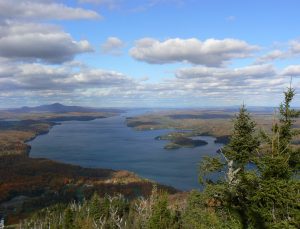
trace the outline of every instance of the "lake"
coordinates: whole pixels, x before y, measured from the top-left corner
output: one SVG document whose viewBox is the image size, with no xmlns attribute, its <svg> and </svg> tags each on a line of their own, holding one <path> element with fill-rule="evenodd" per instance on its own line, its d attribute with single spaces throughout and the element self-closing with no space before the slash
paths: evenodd
<svg viewBox="0 0 300 229">
<path fill-rule="evenodd" d="M 206 155 L 216 155 L 216 151 L 223 145 L 214 143 L 215 138 L 207 136 L 200 137 L 200 139 L 207 141 L 207 145 L 194 148 L 184 148 L 173 150 L 165 150 L 164 145 L 168 142 L 160 140 L 154 140 L 155 137 L 169 132 L 172 130 L 159 130 L 137 131 L 126 126 L 125 121 L 126 116 L 130 117 L 139 113 L 129 112 L 118 116 L 90 121 L 67 121 L 53 127 L 48 134 L 39 136 L 29 143 L 32 147 L 30 154 L 31 157 L 41 157 L 92 168 L 106 168 L 118 170 L 128 170 L 134 172 L 140 176 L 146 178 L 156 181 L 163 184 L 170 185 L 181 190 L 199 189 L 197 173 L 198 164 L 202 157 Z"/>
</svg>

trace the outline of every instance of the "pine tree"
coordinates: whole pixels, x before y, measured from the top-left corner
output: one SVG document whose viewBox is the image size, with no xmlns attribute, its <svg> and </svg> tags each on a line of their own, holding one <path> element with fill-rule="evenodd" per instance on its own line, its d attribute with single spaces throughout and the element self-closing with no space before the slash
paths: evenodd
<svg viewBox="0 0 300 229">
<path fill-rule="evenodd" d="M 251 204 L 249 208 L 252 214 L 254 222 L 263 221 L 267 227 L 280 228 L 300 228 L 300 203 L 299 205 L 300 193 L 299 170 L 297 168 L 299 165 L 299 149 L 295 150 L 292 146 L 293 137 L 297 135 L 299 131 L 293 128 L 293 123 L 295 122 L 295 118 L 299 117 L 299 112 L 291 108 L 291 103 L 295 94 L 293 88 L 290 88 L 284 93 L 285 97 L 284 101 L 279 108 L 279 121 L 273 124 L 271 135 L 262 131 L 262 137 L 265 141 L 267 147 L 262 150 L 261 155 L 255 160 L 259 170 L 258 187 L 249 198 Z"/>
<path fill-rule="evenodd" d="M 74 214 L 70 207 L 69 207 L 65 210 L 64 219 L 64 229 L 73 229 L 74 227 Z"/>
<path fill-rule="evenodd" d="M 255 154 L 257 149 L 258 149 L 259 143 L 258 137 L 254 135 L 256 126 L 255 122 L 251 120 L 250 114 L 248 113 L 246 108 L 244 104 L 240 108 L 239 112 L 234 121 L 234 128 L 232 136 L 231 136 L 229 144 L 224 147 L 223 151 L 226 157 L 234 162 L 234 167 L 244 170 L 245 166 L 250 162 Z"/>
<path fill-rule="evenodd" d="M 258 158 L 257 163 L 264 178 L 267 179 L 272 177 L 277 178 L 290 179 L 293 174 L 298 171 L 299 172 L 300 159 L 299 156 L 299 150 L 295 150 L 291 145 L 293 137 L 299 134 L 299 130 L 293 129 L 293 124 L 296 118 L 300 115 L 299 111 L 292 109 L 290 104 L 292 100 L 295 95 L 294 89 L 288 87 L 288 90 L 284 93 L 285 97 L 284 102 L 280 104 L 279 111 L 279 122 L 274 123 L 272 129 L 272 133 L 268 134 L 262 131 L 262 137 L 266 143 L 268 147 L 266 152 L 263 158 Z"/>
<path fill-rule="evenodd" d="M 286 92 L 284 92 L 285 97 L 284 102 L 280 104 L 279 111 L 280 116 L 279 119 L 279 123 L 280 125 L 278 129 L 279 135 L 279 149 L 281 153 L 285 153 L 287 152 L 293 137 L 297 135 L 299 132 L 294 130 L 293 127 L 293 123 L 295 122 L 295 118 L 298 118 L 300 114 L 298 110 L 297 112 L 296 110 L 291 108 L 291 103 L 295 95 L 295 90 L 290 87 Z"/>
<path fill-rule="evenodd" d="M 92 197 L 90 202 L 89 209 L 89 213 L 91 217 L 95 220 L 96 220 L 100 219 L 101 215 L 100 200 L 100 199 L 97 193 L 95 192 Z"/>
<path fill-rule="evenodd" d="M 299 202 L 300 196 L 299 167 L 299 149 L 295 150 L 291 145 L 291 140 L 299 132 L 292 127 L 295 119 L 300 113 L 291 108 L 291 103 L 295 93 L 293 89 L 290 88 L 284 93 L 285 97 L 284 102 L 280 105 L 278 121 L 273 124 L 271 135 L 262 131 L 262 141 L 264 141 L 264 147 L 261 147 L 259 139 L 255 135 L 255 124 L 251 119 L 249 114 L 243 105 L 234 122 L 234 130 L 232 136 L 228 145 L 224 147 L 222 152 L 226 162 L 220 158 L 206 158 L 201 164 L 200 169 L 202 176 L 212 172 L 221 172 L 226 174 L 227 179 L 207 183 L 204 191 L 201 196 L 206 198 L 201 202 L 208 203 L 206 207 L 214 203 L 218 203 L 218 208 L 214 207 L 217 213 L 221 209 L 226 210 L 231 214 L 238 216 L 242 228 L 300 228 L 300 206 Z M 257 170 L 247 170 L 246 165 L 253 162 Z"/>
<path fill-rule="evenodd" d="M 163 229 L 170 228 L 172 224 L 172 218 L 170 210 L 168 208 L 168 202 L 167 195 L 165 194 L 161 195 L 156 199 L 156 200 L 153 206 L 152 213 L 149 219 L 148 226 L 149 229 Z"/>
<path fill-rule="evenodd" d="M 230 185 L 236 183 L 237 179 L 236 178 L 237 173 L 241 170 L 244 171 L 244 167 L 250 162 L 257 149 L 259 145 L 258 137 L 254 136 L 255 128 L 255 122 L 251 120 L 251 118 L 244 104 L 240 109 L 238 114 L 233 121 L 234 123 L 234 128 L 232 136 L 230 138 L 230 142 L 224 148 L 219 151 L 223 157 L 204 157 L 199 166 L 199 180 L 201 184 L 214 184 L 213 180 L 209 179 L 211 177 L 206 178 L 208 174 L 219 172 L 217 173 L 224 172 L 226 175 L 225 179 Z"/>
</svg>

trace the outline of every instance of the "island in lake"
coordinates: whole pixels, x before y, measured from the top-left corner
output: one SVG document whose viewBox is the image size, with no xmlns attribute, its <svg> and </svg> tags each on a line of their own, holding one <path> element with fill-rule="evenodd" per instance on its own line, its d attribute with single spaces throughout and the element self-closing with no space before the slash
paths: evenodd
<svg viewBox="0 0 300 229">
<path fill-rule="evenodd" d="M 173 132 L 160 136 L 158 136 L 154 139 L 159 140 L 166 140 L 170 141 L 170 142 L 166 144 L 164 148 L 167 149 L 178 149 L 182 147 L 192 148 L 195 147 L 202 146 L 208 144 L 206 141 L 199 139 L 195 139 L 191 138 L 195 135 L 192 132 L 188 131 L 184 132 Z"/>
</svg>

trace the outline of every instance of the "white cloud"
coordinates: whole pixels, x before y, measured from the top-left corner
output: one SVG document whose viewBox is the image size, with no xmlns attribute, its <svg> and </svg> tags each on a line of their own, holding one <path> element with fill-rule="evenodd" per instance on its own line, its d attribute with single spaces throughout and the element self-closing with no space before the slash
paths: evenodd
<svg viewBox="0 0 300 229">
<path fill-rule="evenodd" d="M 300 41 L 298 40 L 292 40 L 291 42 L 290 40 L 289 46 L 290 44 L 290 49 L 293 54 L 300 54 Z"/>
<path fill-rule="evenodd" d="M 162 64 L 180 62 L 187 62 L 198 66 L 176 70 L 174 77 L 153 81 L 134 79 L 124 73 L 104 69 L 90 68 L 77 60 L 72 61 L 78 54 L 91 52 L 92 48 L 87 40 L 77 40 L 57 26 L 48 24 L 44 21 L 52 20 L 95 19 L 101 17 L 97 12 L 80 8 L 71 7 L 54 0 L 0 0 L 0 97 L 9 104 L 14 101 L 19 101 L 19 104 L 39 98 L 39 102 L 44 101 L 95 101 L 98 106 L 104 103 L 111 105 L 119 104 L 123 106 L 129 101 L 145 105 L 150 101 L 154 104 L 170 104 L 176 100 L 176 105 L 193 103 L 201 105 L 201 101 L 214 101 L 214 104 L 224 101 L 237 104 L 250 97 L 258 101 L 269 101 L 265 98 L 272 98 L 281 93 L 289 79 L 288 75 L 299 76 L 300 72 L 300 67 L 296 65 L 287 67 L 279 72 L 272 65 L 260 64 L 237 68 L 225 67 L 227 63 L 235 59 L 251 57 L 258 47 L 238 39 L 210 39 L 202 41 L 194 38 L 190 39 L 168 39 L 164 41 L 148 38 L 138 40 L 135 46 L 130 51 L 130 55 L 138 60 L 154 64 Z M 128 9 L 143 10 L 161 3 L 180 2 L 175 0 L 150 0 L 142 1 L 134 0 L 129 2 L 124 0 L 81 0 L 81 2 L 93 1 L 111 8 L 124 7 Z M 261 58 L 261 63 L 283 58 L 294 57 L 300 53 L 300 41 L 292 40 L 284 50 L 277 49 Z M 118 55 L 124 46 L 123 41 L 116 37 L 109 37 L 101 47 L 101 52 L 107 54 Z"/>
<path fill-rule="evenodd" d="M 264 63 L 271 62 L 277 60 L 281 60 L 294 58 L 299 56 L 300 54 L 300 41 L 298 40 L 291 40 L 288 44 L 286 50 L 274 49 L 276 50 L 271 51 L 265 55 L 258 57 L 255 63 Z"/>
<path fill-rule="evenodd" d="M 246 67 L 230 69 L 228 68 L 218 68 L 198 67 L 194 67 L 179 69 L 176 73 L 176 77 L 180 79 L 186 79 L 199 78 L 197 79 L 206 78 L 214 78 L 217 80 L 227 79 L 231 79 L 236 78 L 236 79 L 255 78 L 263 78 L 267 77 L 271 78 L 276 75 L 276 71 L 272 65 L 251 65 Z"/>
<path fill-rule="evenodd" d="M 29 23 L 17 23 L 10 22 L 0 25 L 0 56 L 6 58 L 25 61 L 41 61 L 49 63 L 61 63 L 67 61 L 72 60 L 76 54 L 91 52 L 92 48 L 87 40 L 77 41 L 73 40 L 70 34 L 64 32 L 58 27 L 50 25 Z"/>
<path fill-rule="evenodd" d="M 117 88 L 135 85 L 135 81 L 129 77 L 119 72 L 100 69 L 92 69 L 85 67 L 81 68 L 80 65 L 67 64 L 57 67 L 40 64 L 21 64 L 11 63 L 4 68 L 0 66 L 0 78 L 1 82 L 0 86 L 0 90 L 6 90 L 10 91 L 14 90 L 56 91 L 67 92 L 79 89 L 98 88 Z"/>
<path fill-rule="evenodd" d="M 270 52 L 265 55 L 264 55 L 260 57 L 256 60 L 256 63 L 265 63 L 273 61 L 277 59 L 284 59 L 288 57 L 289 56 L 286 52 L 279 50 L 274 50 Z"/>
<path fill-rule="evenodd" d="M 300 75 L 300 65 L 290 65 L 283 69 L 282 74 L 282 75 L 289 76 L 299 77 Z"/>
<path fill-rule="evenodd" d="M 30 0 L 0 0 L 0 19 L 36 19 L 40 20 L 47 19 L 60 19 L 64 20 L 75 19 L 95 19 L 100 18 L 100 15 L 95 11 L 78 8 L 69 7 L 63 4 L 48 0 L 44 1 Z"/>
<path fill-rule="evenodd" d="M 185 105 L 189 104 L 201 106 L 203 101 L 207 103 L 218 104 L 240 104 L 244 99 L 247 104 L 251 98 L 255 105 L 260 102 L 267 102 L 273 99 L 281 96 L 282 92 L 289 82 L 289 78 L 282 74 L 282 71 L 278 71 L 271 65 L 266 65 L 248 66 L 234 69 L 226 68 L 217 68 L 197 67 L 185 68 L 177 70 L 174 78 L 170 78 L 157 82 L 152 82 L 139 80 L 135 80 L 125 74 L 119 72 L 101 69 L 90 68 L 77 62 L 66 63 L 60 66 L 52 66 L 40 64 L 19 64 L 7 62 L 5 68 L 0 68 L 0 96 L 12 96 L 10 92 L 14 91 L 14 95 L 38 96 L 45 98 L 51 98 L 53 102 L 58 96 L 62 102 L 67 100 L 92 101 L 105 101 L 112 105 L 128 103 L 136 103 L 145 105 L 149 102 L 170 105 L 176 100 L 176 105 Z M 284 70 L 292 69 L 292 65 L 290 67 Z M 300 71 L 299 67 L 295 70 Z"/>
<path fill-rule="evenodd" d="M 110 9 L 114 9 L 118 8 L 122 5 L 123 1 L 124 0 L 80 0 L 77 2 L 82 3 L 88 3 L 102 5 L 106 6 Z"/>
<path fill-rule="evenodd" d="M 90 70 L 83 71 L 73 75 L 71 79 L 71 80 L 75 79 L 76 82 L 80 84 L 85 84 L 90 86 L 88 87 L 105 87 L 124 86 L 129 83 L 130 84 L 134 82 L 134 81 L 125 75 L 121 73 L 114 71 L 110 71 L 99 69 L 88 69 Z"/>
<path fill-rule="evenodd" d="M 124 42 L 118 38 L 116 37 L 109 37 L 101 46 L 101 52 L 104 54 L 116 55 L 120 55 L 121 54 L 121 50 L 124 46 Z"/>
<path fill-rule="evenodd" d="M 232 59 L 249 57 L 252 51 L 257 50 L 257 46 L 250 45 L 246 42 L 241 40 L 233 39 L 215 40 L 217 39 L 208 39 L 204 41 L 201 41 L 195 38 L 187 39 L 181 39 L 177 38 L 173 39 L 169 39 L 162 42 L 151 38 L 145 38 L 137 41 L 135 45 L 130 51 L 130 55 L 137 60 L 146 62 L 152 64 L 162 64 L 178 62 L 188 62 L 194 64 L 209 66 L 221 66 Z"/>
<path fill-rule="evenodd" d="M 0 0 L 0 58 L 4 58 L 16 61 L 35 62 L 42 62 L 46 63 L 57 64 L 72 60 L 78 54 L 94 51 L 87 40 L 75 41 L 70 34 L 67 33 L 57 26 L 39 22 L 41 21 L 55 19 L 55 20 L 88 19 L 92 19 L 101 18 L 97 12 L 80 8 L 71 7 L 53 0 Z"/>
</svg>

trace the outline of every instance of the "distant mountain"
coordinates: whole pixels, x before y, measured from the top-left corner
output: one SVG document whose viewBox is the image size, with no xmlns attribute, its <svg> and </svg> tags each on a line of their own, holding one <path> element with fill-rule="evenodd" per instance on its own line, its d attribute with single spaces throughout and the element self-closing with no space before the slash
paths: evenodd
<svg viewBox="0 0 300 229">
<path fill-rule="evenodd" d="M 8 109 L 7 111 L 19 113 L 60 113 L 77 112 L 81 112 L 85 113 L 90 112 L 115 112 L 119 113 L 123 112 L 123 111 L 119 109 L 107 108 L 93 108 L 89 107 L 73 106 L 68 106 L 58 103 L 52 103 L 54 104 L 46 105 L 42 105 L 34 107 L 29 107 L 25 106 L 20 108 L 16 108 Z"/>
</svg>

